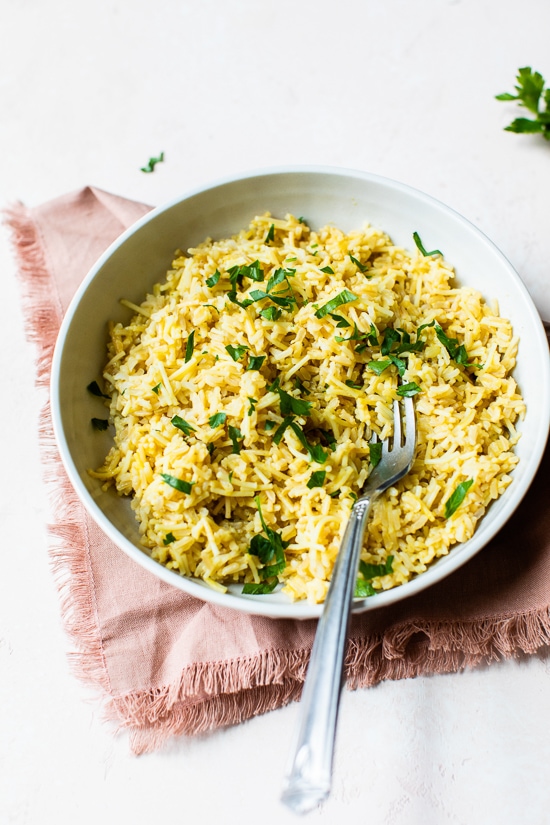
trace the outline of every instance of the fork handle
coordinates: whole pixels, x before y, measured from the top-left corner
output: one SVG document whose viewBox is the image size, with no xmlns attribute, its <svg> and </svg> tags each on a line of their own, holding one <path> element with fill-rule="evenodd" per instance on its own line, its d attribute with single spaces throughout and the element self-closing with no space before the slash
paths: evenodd
<svg viewBox="0 0 550 825">
<path fill-rule="evenodd" d="M 339 702 L 343 683 L 343 665 L 352 601 L 365 529 L 372 499 L 364 495 L 354 506 L 338 553 L 323 610 L 318 623 L 300 706 L 300 722 L 283 788 L 282 801 L 296 813 L 306 813 L 324 801 L 330 792 L 333 757 Z"/>
</svg>

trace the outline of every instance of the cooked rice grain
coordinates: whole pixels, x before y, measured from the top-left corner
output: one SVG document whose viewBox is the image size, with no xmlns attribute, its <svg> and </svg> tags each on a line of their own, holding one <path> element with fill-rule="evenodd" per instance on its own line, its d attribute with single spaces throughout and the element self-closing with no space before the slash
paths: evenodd
<svg viewBox="0 0 550 825">
<path fill-rule="evenodd" d="M 381 565 L 392 555 L 391 572 L 371 579 L 375 590 L 392 588 L 414 578 L 457 543 L 469 540 L 489 504 L 506 490 L 515 464 L 516 423 L 525 409 L 512 375 L 518 343 L 507 320 L 472 287 L 455 287 L 452 267 L 439 255 L 426 256 L 394 246 L 387 235 L 371 227 L 347 234 L 330 225 L 316 232 L 289 214 L 283 221 L 265 214 L 230 240 L 206 241 L 186 254 L 178 251 L 164 282 L 155 285 L 129 324 L 111 323 L 108 359 L 103 376 L 111 394 L 110 415 L 115 431 L 114 444 L 102 468 L 91 473 L 122 495 L 131 497 L 143 541 L 155 559 L 186 576 L 198 577 L 220 591 L 232 583 L 262 582 L 262 562 L 248 550 L 253 537 L 263 531 L 255 496 L 259 496 L 265 523 L 287 543 L 285 568 L 278 577 L 290 598 L 323 601 L 349 512 L 369 473 L 369 439 L 374 431 L 383 439 L 390 436 L 399 373 L 394 363 L 378 375 L 367 364 L 384 358 L 379 347 L 387 328 L 405 331 L 414 343 L 419 326 L 435 321 L 448 337 L 465 346 L 470 366 L 458 365 L 430 325 L 418 333 L 425 349 L 398 354 L 406 368 L 401 382 L 415 382 L 422 390 L 415 396 L 419 446 L 412 471 L 373 505 L 362 555 L 363 561 Z M 328 454 L 325 463 L 313 461 L 293 428 L 287 427 L 278 445 L 273 435 L 284 420 L 277 388 L 268 389 L 277 378 L 282 391 L 312 404 L 308 413 L 293 418 L 310 443 Z M 457 512 L 445 519 L 445 503 L 460 483 L 474 480 Z M 357 296 L 319 319 L 315 312 L 345 289 Z M 268 292 L 270 296 L 243 306 L 255 290 L 267 291 L 269 278 L 283 268 L 288 276 Z M 233 267 L 253 265 L 258 260 L 263 271 L 263 281 L 228 274 Z M 162 473 L 191 484 L 190 492 L 181 492 L 165 482 Z M 322 486 L 308 488 L 313 471 L 326 471 Z M 194 428 L 184 433 L 171 422 L 177 415 Z M 218 412 L 227 415 L 224 424 L 213 428 L 208 420 Z M 266 356 L 259 369 L 248 369 L 252 356 Z M 272 298 L 295 298 L 296 304 L 278 305 Z M 226 347 L 245 347 L 236 361 Z M 375 329 L 377 341 L 364 337 Z"/>
</svg>

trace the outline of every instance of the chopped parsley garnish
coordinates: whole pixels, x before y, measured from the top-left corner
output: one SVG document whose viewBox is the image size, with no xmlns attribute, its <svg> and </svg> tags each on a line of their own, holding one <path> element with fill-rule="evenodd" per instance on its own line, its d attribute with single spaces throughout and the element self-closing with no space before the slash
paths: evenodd
<svg viewBox="0 0 550 825">
<path fill-rule="evenodd" d="M 367 367 L 377 375 L 379 375 L 392 364 L 397 367 L 398 372 L 401 378 L 404 374 L 407 366 L 405 361 L 390 353 L 390 356 L 386 359 L 368 362 Z"/>
<path fill-rule="evenodd" d="M 414 382 L 410 382 L 401 385 L 397 388 L 396 392 L 398 396 L 405 397 L 412 397 L 421 392 L 421 387 Z"/>
<path fill-rule="evenodd" d="M 271 582 L 249 583 L 244 584 L 242 590 L 242 594 L 249 595 L 263 595 L 271 593 L 277 586 L 279 582 L 275 577 Z"/>
<path fill-rule="evenodd" d="M 228 434 L 230 439 L 232 443 L 232 453 L 237 454 L 241 452 L 244 437 L 242 433 L 239 428 L 229 425 L 228 428 Z"/>
<path fill-rule="evenodd" d="M 211 288 L 215 286 L 219 281 L 221 276 L 221 274 L 216 268 L 216 270 L 212 276 L 206 279 L 206 285 Z"/>
<path fill-rule="evenodd" d="M 98 384 L 97 381 L 93 381 L 87 385 L 87 390 L 93 395 L 97 397 L 101 397 L 107 399 L 111 397 L 103 393 Z"/>
<path fill-rule="evenodd" d="M 227 418 L 227 414 L 223 412 L 219 412 L 212 415 L 209 419 L 209 424 L 211 428 L 216 428 L 220 426 L 224 425 Z"/>
<path fill-rule="evenodd" d="M 266 357 L 265 355 L 255 356 L 251 354 L 249 361 L 246 371 L 256 370 L 260 370 L 261 367 Z"/>
<path fill-rule="evenodd" d="M 449 338 L 438 324 L 435 324 L 435 329 L 437 337 L 443 345 L 453 360 L 460 365 L 464 366 L 468 366 L 468 355 L 464 345 L 460 345 L 457 338 Z"/>
<path fill-rule="evenodd" d="M 516 101 L 530 112 L 535 115 L 535 119 L 518 117 L 504 129 L 514 133 L 540 133 L 546 140 L 550 140 L 550 87 L 544 89 L 545 81 L 540 72 L 532 71 L 531 67 L 519 68 L 516 79 L 517 85 L 515 86 L 516 94 L 505 93 L 497 95 L 496 99 L 500 101 Z M 544 103 L 541 109 L 540 103 Z"/>
<path fill-rule="evenodd" d="M 301 399 L 296 398 L 278 387 L 275 389 L 279 393 L 281 414 L 284 416 L 291 414 L 300 415 L 309 415 L 312 403 Z"/>
<path fill-rule="evenodd" d="M 321 268 L 321 270 L 320 271 L 326 274 L 334 274 L 334 270 L 329 266 L 328 266 Z"/>
<path fill-rule="evenodd" d="M 298 375 L 294 375 L 293 378 L 295 386 L 295 387 L 299 392 L 307 394 L 309 392 Z"/>
<path fill-rule="evenodd" d="M 172 532 L 168 532 L 163 540 L 163 544 L 166 546 L 176 541 L 176 539 Z"/>
<path fill-rule="evenodd" d="M 184 480 L 180 479 L 169 474 L 161 473 L 162 479 L 170 486 L 179 491 L 187 494 L 191 493 L 192 487 L 195 482 L 188 482 Z"/>
<path fill-rule="evenodd" d="M 429 252 L 425 249 L 420 238 L 419 234 L 415 231 L 413 234 L 413 239 L 418 249 L 424 257 L 429 257 L 435 255 L 441 255 L 442 257 L 442 252 L 440 250 L 436 249 Z"/>
<path fill-rule="evenodd" d="M 369 444 L 369 460 L 372 468 L 376 467 L 379 463 L 381 459 L 382 455 L 382 442 L 377 441 Z"/>
<path fill-rule="evenodd" d="M 346 386 L 356 389 L 362 389 L 363 385 L 356 383 L 353 380 L 349 379 L 345 381 Z"/>
<path fill-rule="evenodd" d="M 228 271 L 230 283 L 232 284 L 233 290 L 231 291 L 236 291 L 236 287 L 242 285 L 242 280 L 246 277 L 253 281 L 260 282 L 264 280 L 264 274 L 258 259 L 251 264 L 247 265 L 238 265 L 231 267 Z"/>
<path fill-rule="evenodd" d="M 384 356 L 388 355 L 395 343 L 400 343 L 401 339 L 401 335 L 398 330 L 389 327 L 384 330 L 383 338 L 381 346 L 381 354 Z"/>
<path fill-rule="evenodd" d="M 320 464 L 324 463 L 329 458 L 327 454 L 320 445 L 310 445 L 304 432 L 295 421 L 291 420 L 288 425 L 293 431 L 302 445 L 308 453 L 310 459 Z"/>
<path fill-rule="evenodd" d="M 296 270 L 294 269 L 288 269 L 278 268 L 268 280 L 266 287 L 267 293 L 270 293 L 274 287 L 286 281 L 287 289 L 291 289 L 288 277 L 294 277 Z"/>
<path fill-rule="evenodd" d="M 389 556 L 384 564 L 373 564 L 365 562 L 361 560 L 359 564 L 359 571 L 360 575 L 357 580 L 354 596 L 357 598 L 362 598 L 376 595 L 376 591 L 371 584 L 371 580 L 376 577 L 390 574 L 393 570 L 393 556 Z"/>
<path fill-rule="evenodd" d="M 157 158 L 153 157 L 149 158 L 148 164 L 139 170 L 145 173 L 152 173 L 156 165 L 157 164 L 164 161 L 164 152 L 161 152 Z"/>
<path fill-rule="evenodd" d="M 351 260 L 359 269 L 363 274 L 367 271 L 368 267 L 367 265 L 361 263 L 357 258 L 350 254 L 349 255 L 349 256 Z"/>
<path fill-rule="evenodd" d="M 445 518 L 447 519 L 452 516 L 463 502 L 467 492 L 473 483 L 473 479 L 469 479 L 460 483 L 445 503 Z"/>
<path fill-rule="evenodd" d="M 156 394 L 158 395 L 162 385 L 163 384 L 159 383 L 158 384 L 153 387 L 152 386 L 152 391 Z"/>
<path fill-rule="evenodd" d="M 257 556 L 260 561 L 264 566 L 259 572 L 261 579 L 268 579 L 279 574 L 286 567 L 285 550 L 291 542 L 281 540 L 281 535 L 266 525 L 262 512 L 259 495 L 255 499 L 258 510 L 264 534 L 257 534 L 252 538 L 249 548 L 250 553 Z"/>
<path fill-rule="evenodd" d="M 193 354 L 194 344 L 194 339 L 195 331 L 193 330 L 189 335 L 186 345 L 184 360 L 185 363 L 188 363 L 191 359 Z"/>
<path fill-rule="evenodd" d="M 342 316 L 338 315 L 334 313 L 330 313 L 330 317 L 337 321 L 336 328 L 346 328 L 351 326 L 350 322 Z M 336 340 L 342 341 L 346 339 L 336 337 Z"/>
<path fill-rule="evenodd" d="M 280 378 L 278 375 L 273 382 L 267 387 L 267 391 L 269 392 L 273 392 L 277 391 L 280 385 Z"/>
<path fill-rule="evenodd" d="M 341 489 L 337 489 L 337 490 L 329 494 L 331 498 L 335 498 L 338 497 L 341 493 Z"/>
<path fill-rule="evenodd" d="M 277 305 L 291 310 L 296 303 L 295 295 L 289 295 L 283 296 L 278 293 L 272 293 L 268 294 L 267 292 L 260 290 L 252 290 L 249 294 L 252 302 L 256 302 L 268 298 Z"/>
<path fill-rule="evenodd" d="M 240 346 L 227 345 L 225 348 L 231 357 L 235 362 L 239 361 L 245 354 L 248 350 L 248 346 L 244 345 Z"/>
<path fill-rule="evenodd" d="M 355 323 L 353 324 L 354 330 L 351 336 L 347 338 L 336 335 L 335 340 L 339 343 L 353 341 L 364 342 L 359 344 L 355 348 L 356 352 L 361 352 L 366 348 L 367 344 L 374 345 L 378 344 L 378 339 L 376 327 L 371 323 L 369 332 L 361 332 Z M 335 317 L 333 314 L 331 317 Z"/>
<path fill-rule="evenodd" d="M 346 289 L 345 289 L 338 294 L 315 312 L 315 316 L 318 318 L 322 318 L 331 313 L 340 306 L 353 301 L 358 300 L 358 296 Z"/>
<path fill-rule="evenodd" d="M 250 397 L 246 397 L 248 398 L 249 406 L 247 413 L 248 416 L 251 416 L 254 411 L 255 407 L 258 402 L 258 400 L 254 398 Z"/>
<path fill-rule="evenodd" d="M 182 431 L 185 435 L 189 435 L 190 433 L 195 431 L 194 427 L 178 415 L 175 415 L 171 420 L 172 425 Z"/>
<path fill-rule="evenodd" d="M 323 486 L 325 479 L 326 475 L 326 471 L 323 470 L 313 471 L 310 478 L 307 483 L 307 488 L 311 489 Z"/>
<path fill-rule="evenodd" d="M 109 423 L 107 419 L 102 419 L 91 417 L 91 423 L 93 428 L 98 431 L 104 431 L 108 429 Z"/>
<path fill-rule="evenodd" d="M 277 426 L 277 422 L 274 421 L 270 419 L 267 419 L 264 424 L 264 428 L 266 432 L 270 432 L 272 430 Z"/>
<path fill-rule="evenodd" d="M 265 239 L 264 243 L 268 244 L 269 243 L 273 241 L 275 236 L 275 229 L 274 224 L 271 224 L 271 225 Z"/>
<path fill-rule="evenodd" d="M 282 311 L 275 306 L 271 306 L 260 311 L 260 316 L 266 319 L 266 320 L 275 321 L 279 319 L 282 313 Z"/>
</svg>

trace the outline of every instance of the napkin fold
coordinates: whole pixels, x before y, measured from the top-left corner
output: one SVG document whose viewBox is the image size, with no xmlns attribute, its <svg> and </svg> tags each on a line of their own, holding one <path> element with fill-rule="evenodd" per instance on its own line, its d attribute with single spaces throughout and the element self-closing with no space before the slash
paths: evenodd
<svg viewBox="0 0 550 825">
<path fill-rule="evenodd" d="M 47 400 L 39 425 L 45 479 L 51 494 L 53 518 L 49 553 L 60 596 L 62 617 L 74 650 L 70 654 L 76 675 L 100 689 L 107 717 L 128 731 L 132 750 L 137 754 L 159 748 L 170 735 L 191 735 L 237 723 L 295 700 L 300 696 L 316 625 L 314 621 L 269 620 L 204 603 L 166 584 L 136 564 L 106 538 L 80 504 L 62 468 L 53 438 L 47 392 L 52 354 L 61 319 L 74 292 L 92 264 L 118 235 L 151 208 L 90 186 L 32 209 L 16 203 L 4 216 L 11 230 L 22 290 L 27 333 L 37 348 L 37 382 Z M 449 672 L 505 657 L 533 653 L 550 642 L 550 451 L 547 447 L 538 475 L 514 516 L 482 552 L 442 582 L 395 605 L 368 612 L 353 618 L 346 662 L 347 687 L 368 687 L 386 679 L 410 678 L 420 674 Z"/>
</svg>

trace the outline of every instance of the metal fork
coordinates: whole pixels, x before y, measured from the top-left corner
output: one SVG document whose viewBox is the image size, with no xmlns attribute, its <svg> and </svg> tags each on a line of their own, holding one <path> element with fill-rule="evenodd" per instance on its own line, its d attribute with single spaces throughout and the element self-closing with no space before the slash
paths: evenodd
<svg viewBox="0 0 550 825">
<path fill-rule="evenodd" d="M 336 561 L 322 614 L 319 620 L 301 701 L 301 717 L 297 735 L 283 788 L 282 801 L 296 813 L 307 813 L 327 798 L 330 793 L 334 745 L 340 694 L 344 682 L 343 673 L 344 657 L 353 597 L 366 524 L 372 503 L 384 491 L 408 473 L 413 463 L 416 443 L 416 431 L 413 398 L 404 398 L 403 403 L 405 418 L 405 433 L 403 434 L 400 404 L 396 399 L 393 408 L 393 439 L 382 441 L 382 455 L 380 461 L 370 474 L 360 497 L 353 506 Z"/>
</svg>

